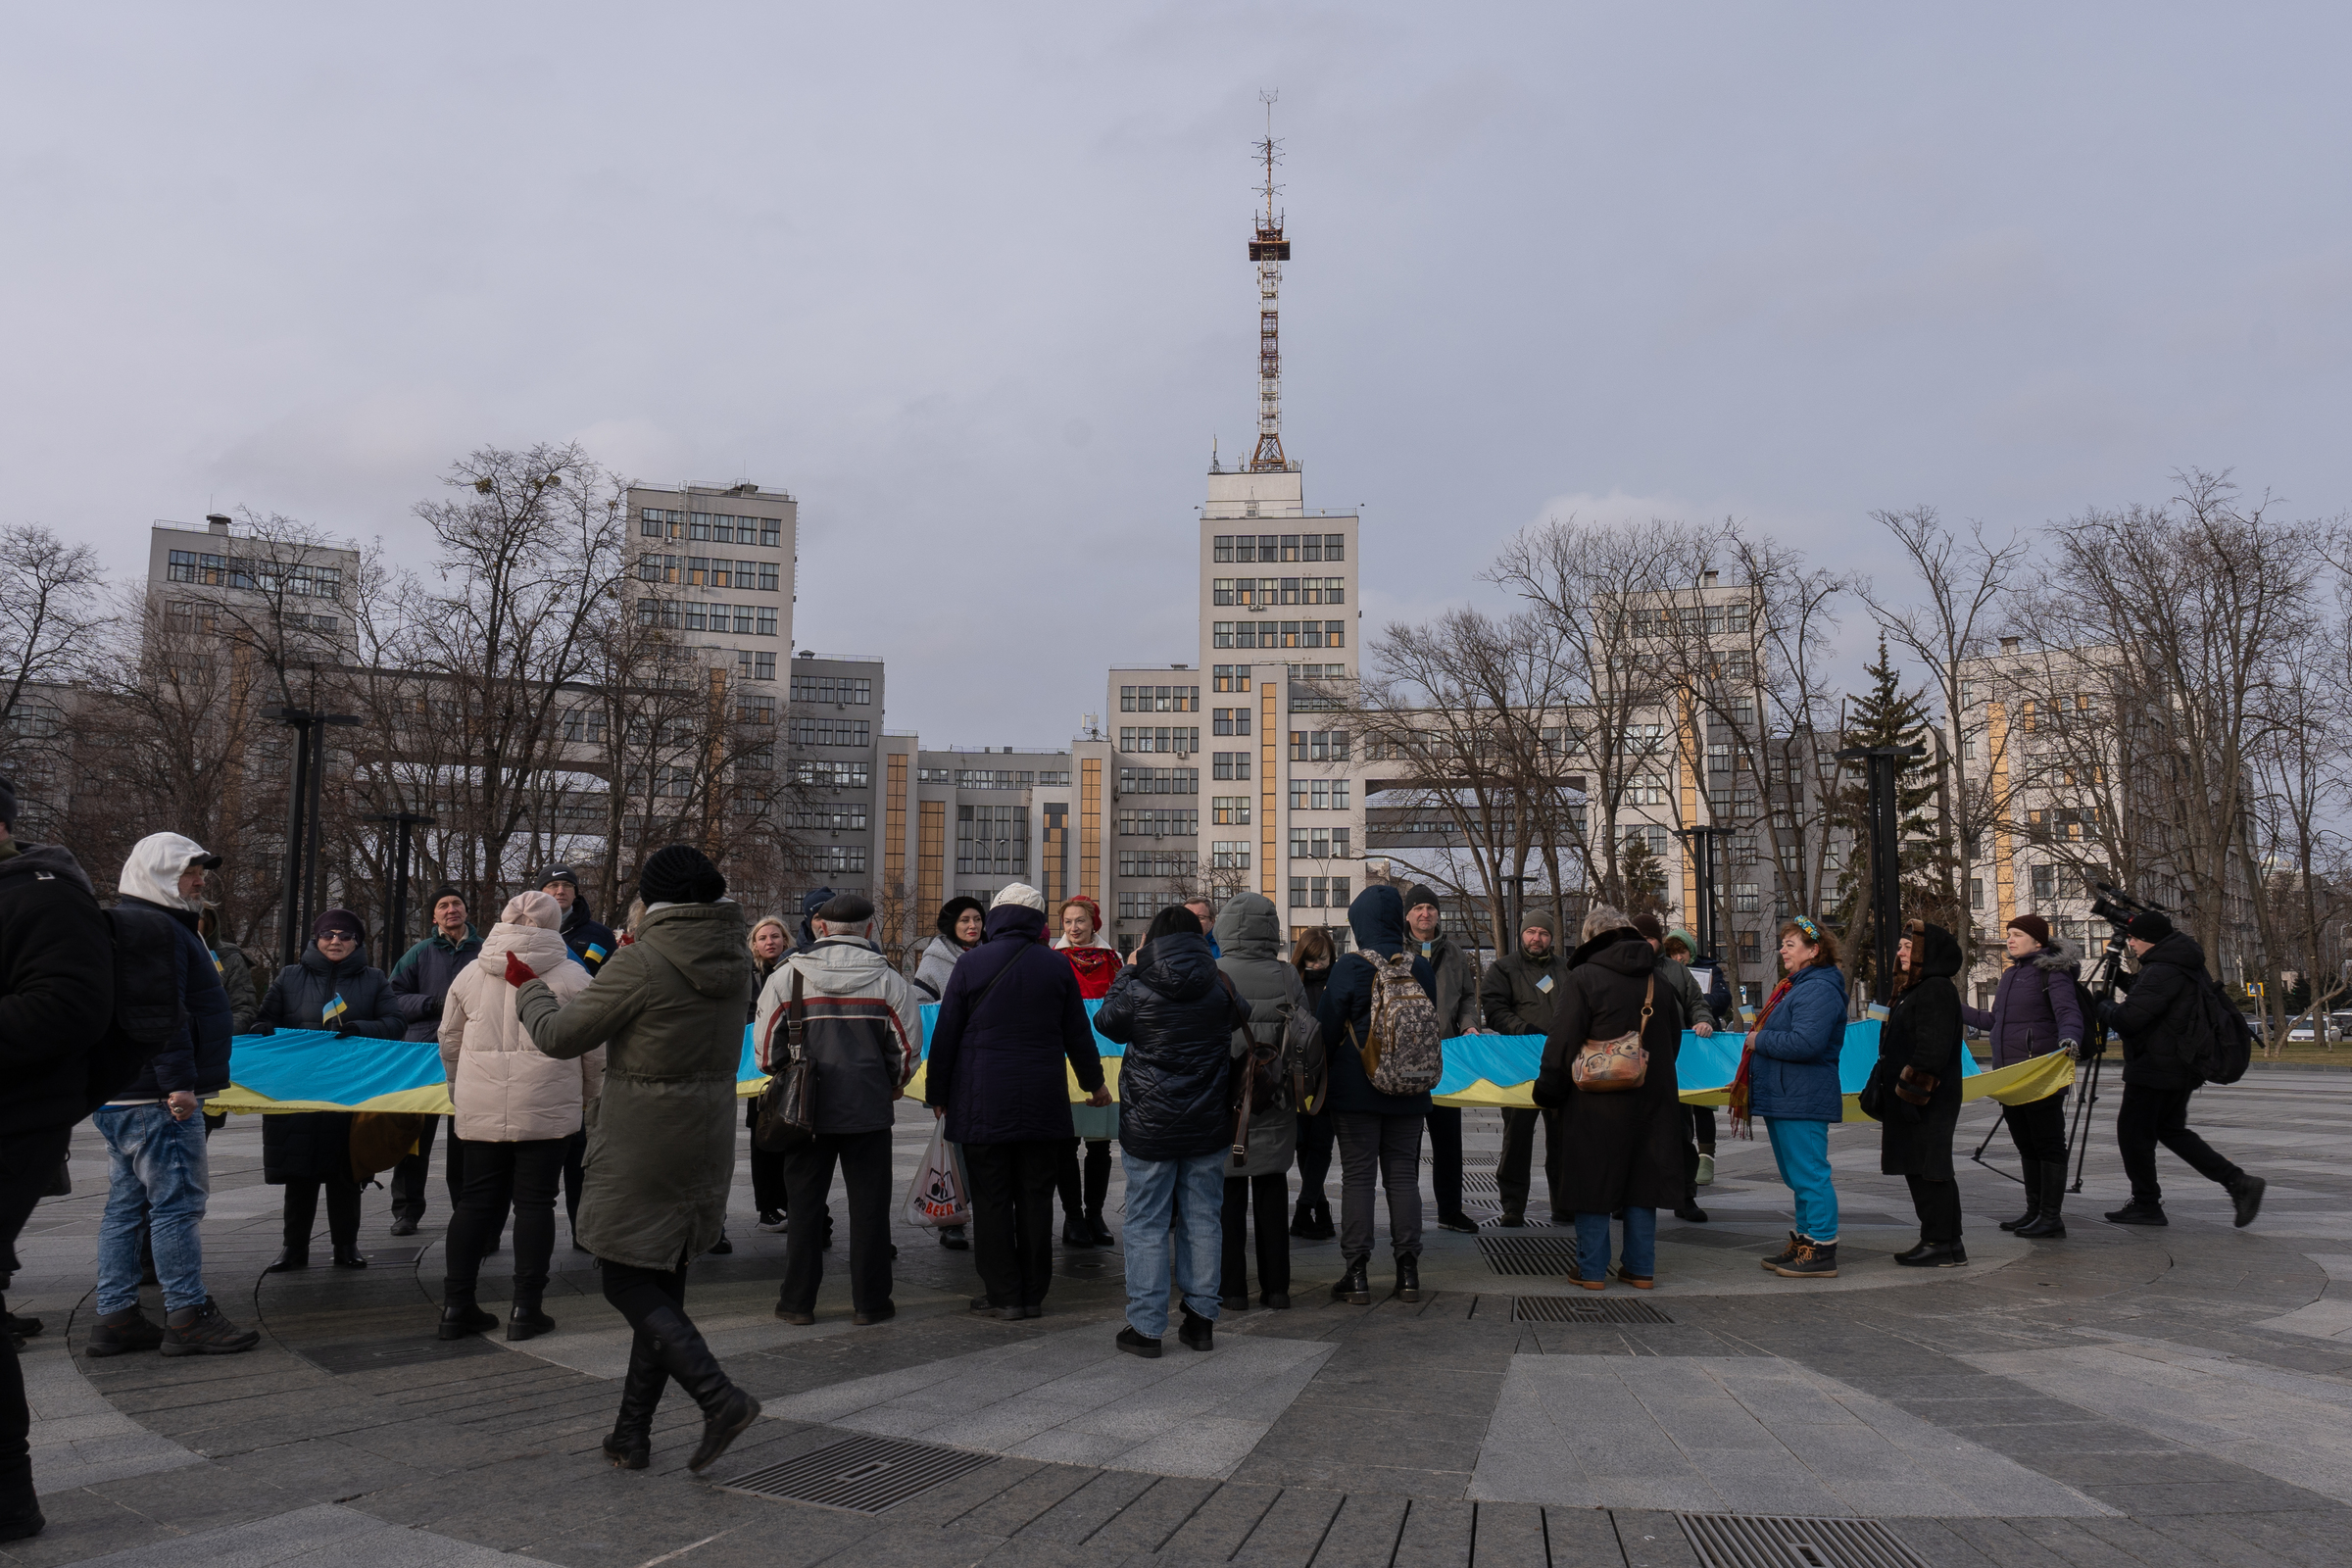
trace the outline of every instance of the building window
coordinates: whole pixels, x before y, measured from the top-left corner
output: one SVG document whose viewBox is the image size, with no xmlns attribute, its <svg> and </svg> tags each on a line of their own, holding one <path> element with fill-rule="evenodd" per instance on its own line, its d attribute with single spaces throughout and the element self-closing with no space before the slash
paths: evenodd
<svg viewBox="0 0 2352 1568">
<path fill-rule="evenodd" d="M 1174 753 L 1187 756 L 1198 751 L 1200 734 L 1199 726 L 1149 727 L 1143 726 L 1121 726 L 1120 731 L 1119 751 L 1130 753 Z"/>
<path fill-rule="evenodd" d="M 1195 857 L 1187 853 L 1170 851 L 1136 852 L 1122 851 L 1117 853 L 1117 875 L 1124 877 L 1175 879 L 1190 876 L 1197 866 Z M 1155 913 L 1159 902 L 1154 900 L 1146 914 Z"/>
<path fill-rule="evenodd" d="M 1230 535 L 1223 535 L 1212 538 L 1212 560 L 1216 563 L 1231 563 L 1234 559 L 1234 537 Z"/>
<path fill-rule="evenodd" d="M 1212 754 L 1212 780 L 1248 781 L 1250 777 L 1250 754 L 1247 752 L 1220 752 Z"/>
<path fill-rule="evenodd" d="M 1349 809 L 1349 780 L 1295 779 L 1291 783 L 1291 806 L 1294 810 Z"/>
<path fill-rule="evenodd" d="M 836 705 L 871 706 L 871 678 L 840 677 L 828 675 L 806 675 L 796 674 L 789 685 L 792 702 Z"/>
<path fill-rule="evenodd" d="M 1981 877 L 1970 877 L 1968 881 L 1968 906 L 1973 910 L 1980 910 L 1984 907 L 1984 881 Z"/>
<path fill-rule="evenodd" d="M 1157 838 L 1171 836 L 1192 836 L 1198 833 L 1198 810 L 1181 808 L 1142 808 L 1121 810 L 1117 814 L 1117 832 L 1124 836 L 1145 836 Z"/>
<path fill-rule="evenodd" d="M 2031 877 L 2032 892 L 2037 907 L 2044 906 L 2053 902 L 2056 896 L 2055 867 L 2044 864 L 2032 866 Z"/>
<path fill-rule="evenodd" d="M 1134 712 L 1175 712 L 1200 710 L 1199 686 L 1177 686 L 1122 685 L 1120 689 L 1120 710 Z"/>
<path fill-rule="evenodd" d="M 758 612 L 756 629 L 756 634 L 765 636 L 777 636 L 778 619 L 777 612 L 773 608 L 760 608 Z"/>
<path fill-rule="evenodd" d="M 1212 797 L 1211 818 L 1214 825 L 1250 825 L 1252 798 L 1247 796 Z"/>
<path fill-rule="evenodd" d="M 739 722 L 771 725 L 775 722 L 775 697 L 771 694 L 747 694 L 737 696 L 737 718 Z"/>
<path fill-rule="evenodd" d="M 1122 766 L 1119 772 L 1119 794 L 1168 794 L 1191 795 L 1198 793 L 1200 770 L 1196 768 L 1170 768 Z M 1067 774 L 1041 775 L 1040 782 L 1067 783 Z"/>
<path fill-rule="evenodd" d="M 825 716 L 795 716 L 790 725 L 792 743 L 796 746 L 866 746 L 870 744 L 870 720 Z"/>
<path fill-rule="evenodd" d="M 1027 837 L 1028 810 L 1019 805 L 956 807 L 957 818 L 956 861 L 958 875 L 1028 874 Z"/>
<path fill-rule="evenodd" d="M 1752 882 L 1734 883 L 1731 890 L 1733 911 L 1739 913 L 1754 913 L 1759 911 L 1759 885 Z"/>
<path fill-rule="evenodd" d="M 1760 935 L 1754 930 L 1736 932 L 1735 939 L 1739 961 L 1744 964 L 1758 964 L 1761 960 Z"/>
<path fill-rule="evenodd" d="M 797 780 L 801 785 L 821 788 L 867 788 L 869 784 L 868 764 L 863 761 L 839 761 L 827 760 L 796 759 L 792 766 Z"/>
<path fill-rule="evenodd" d="M 1212 841 L 1210 861 L 1212 869 L 1250 869 L 1251 843 L 1246 841 Z"/>
<path fill-rule="evenodd" d="M 1251 732 L 1251 709 L 1245 707 L 1231 709 L 1219 708 L 1212 710 L 1212 733 L 1218 736 L 1249 736 Z"/>
<path fill-rule="evenodd" d="M 1217 664 L 1212 667 L 1212 690 L 1222 693 L 1249 693 L 1251 689 L 1251 665 Z"/>
<path fill-rule="evenodd" d="M 1291 760 L 1296 760 L 1328 761 L 1345 761 L 1348 760 L 1349 733 L 1345 730 L 1291 731 Z"/>
</svg>

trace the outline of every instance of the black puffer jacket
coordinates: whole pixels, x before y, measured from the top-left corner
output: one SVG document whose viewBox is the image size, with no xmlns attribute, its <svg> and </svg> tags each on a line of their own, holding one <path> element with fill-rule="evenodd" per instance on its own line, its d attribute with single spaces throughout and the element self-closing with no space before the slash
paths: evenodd
<svg viewBox="0 0 2352 1568">
<path fill-rule="evenodd" d="M 1656 973 L 1657 956 L 1638 930 L 1624 926 L 1595 936 L 1571 953 L 1532 1095 L 1539 1105 L 1560 1107 L 1563 1150 L 1558 1200 L 1572 1212 L 1608 1214 L 1623 1206 L 1673 1207 L 1684 1200 L 1684 1120 L 1679 1097 L 1678 1058 L 1684 1023 L 1679 996 Z M 1613 1039 L 1639 1029 L 1649 1060 L 1642 1085 L 1635 1090 L 1590 1093 L 1575 1088 L 1572 1063 L 1588 1041 Z M 1645 999 L 1652 1012 L 1645 1027 L 1641 1017 Z"/>
<path fill-rule="evenodd" d="M 0 859 L 0 1077 L 9 1087 L 0 1103 L 0 1135 L 70 1126 L 88 1113 L 93 1060 L 114 1015 L 116 980 L 112 930 L 86 876 L 71 853 L 55 845 L 22 845 Z"/>
<path fill-rule="evenodd" d="M 363 948 L 332 966 L 313 944 L 298 962 L 283 969 L 266 994 L 257 1021 L 262 1028 L 297 1030 L 321 1030 L 322 1009 L 339 994 L 349 1008 L 341 1017 L 347 1034 L 398 1040 L 405 1024 L 393 1008 L 389 983 L 381 971 L 368 965 Z M 350 1177 L 349 1133 L 352 1117 L 344 1112 L 275 1113 L 263 1117 L 265 1181 L 270 1184 Z"/>
<path fill-rule="evenodd" d="M 1880 1060 L 1891 1073 L 1907 1066 L 1917 1074 L 1934 1076 L 1937 1083 L 1924 1107 L 1897 1100 L 1882 1130 L 1882 1173 L 1941 1181 L 1954 1180 L 1952 1144 L 1962 1102 L 1962 1004 L 1953 978 L 1964 966 L 1963 954 L 1954 936 L 1931 922 L 1920 935 L 1919 975 L 1895 1001 L 1880 1033 Z"/>
<path fill-rule="evenodd" d="M 1212 1153 L 1231 1146 L 1232 1031 L 1249 1023 L 1249 1012 L 1219 971 L 1206 936 L 1178 932 L 1151 941 L 1117 977 L 1096 1014 L 1095 1027 L 1103 1037 L 1126 1046 L 1120 1073 L 1120 1144 L 1137 1159 L 1163 1160 Z"/>
<path fill-rule="evenodd" d="M 2125 1084 L 2163 1089 L 2192 1088 L 2202 1083 L 2192 1066 L 2207 1043 L 2201 990 L 2210 984 L 2201 946 L 2185 932 L 2174 931 L 2140 956 L 2138 973 L 2118 976 L 2117 986 L 2128 993 L 2127 1001 L 2111 1004 L 2106 1016 L 2112 1029 L 2122 1037 Z"/>
</svg>

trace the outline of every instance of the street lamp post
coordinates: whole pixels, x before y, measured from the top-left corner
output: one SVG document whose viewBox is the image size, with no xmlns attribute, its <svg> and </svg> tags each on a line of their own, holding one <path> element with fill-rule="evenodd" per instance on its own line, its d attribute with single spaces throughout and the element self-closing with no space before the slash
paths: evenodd
<svg viewBox="0 0 2352 1568">
<path fill-rule="evenodd" d="M 296 744 L 289 794 L 285 856 L 281 886 L 281 961 L 287 966 L 299 961 L 307 939 L 304 933 L 319 907 L 319 848 L 325 731 L 330 726 L 356 726 L 362 721 L 358 715 L 321 712 L 289 705 L 267 710 L 264 716 L 277 719 L 296 731 Z"/>
<path fill-rule="evenodd" d="M 435 824 L 437 819 L 431 815 L 404 811 L 369 815 L 367 820 L 394 825 L 393 878 L 385 933 L 383 967 L 388 974 L 405 949 L 406 923 L 408 915 L 412 828 Z"/>
<path fill-rule="evenodd" d="M 1851 748 L 1834 754 L 1839 761 L 1861 760 L 1866 764 L 1876 963 L 1873 989 L 1876 1002 L 1891 1002 L 1895 953 L 1901 923 L 1899 858 L 1899 808 L 1897 783 L 1903 763 L 1926 756 L 1923 745 L 1904 747 L 1879 746 Z"/>
</svg>

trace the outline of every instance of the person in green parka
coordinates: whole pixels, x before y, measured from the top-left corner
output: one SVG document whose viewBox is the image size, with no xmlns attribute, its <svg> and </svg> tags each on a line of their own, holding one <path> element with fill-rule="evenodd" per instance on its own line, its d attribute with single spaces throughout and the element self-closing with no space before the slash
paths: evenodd
<svg viewBox="0 0 2352 1568">
<path fill-rule="evenodd" d="M 694 1397 L 706 1417 L 702 1441 L 688 1467 L 702 1472 L 758 1417 L 760 1403 L 727 1377 L 684 1309 L 686 1266 L 719 1239 L 735 1162 L 735 1089 L 754 972 L 742 908 L 724 899 L 726 880 L 701 850 L 672 844 L 647 858 L 638 883 L 645 913 L 584 990 L 566 1005 L 511 954 L 507 979 L 517 986 L 517 1015 L 539 1051 L 569 1060 L 607 1047 L 602 1094 L 589 1107 L 584 1186 L 577 1237 L 600 1261 L 605 1296 L 636 1331 L 619 1414 L 604 1450 L 616 1465 L 637 1470 L 649 1464 L 652 1417 L 665 1383 L 673 1379 Z"/>
</svg>

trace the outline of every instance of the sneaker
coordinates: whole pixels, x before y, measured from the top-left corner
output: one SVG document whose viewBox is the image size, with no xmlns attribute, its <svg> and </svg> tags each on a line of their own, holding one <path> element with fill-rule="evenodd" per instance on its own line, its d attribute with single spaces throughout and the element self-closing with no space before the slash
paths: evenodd
<svg viewBox="0 0 2352 1568">
<path fill-rule="evenodd" d="M 789 1224 L 788 1217 L 782 1210 L 760 1210 L 755 1228 L 761 1233 L 778 1234 L 786 1232 Z"/>
<path fill-rule="evenodd" d="M 1780 1265 L 1790 1261 L 1797 1255 L 1803 1239 L 1796 1232 L 1792 1231 L 1788 1234 L 1787 1245 L 1780 1252 L 1763 1257 L 1760 1261 L 1762 1267 L 1769 1271 Z"/>
<path fill-rule="evenodd" d="M 1506 1205 L 1494 1222 L 1497 1227 L 1506 1228 L 1525 1228 L 1524 1205 Z"/>
<path fill-rule="evenodd" d="M 1703 1152 L 1698 1155 L 1697 1169 L 1693 1185 L 1698 1186 L 1710 1185 L 1715 1181 L 1716 1168 L 1715 1155 Z"/>
<path fill-rule="evenodd" d="M 1162 1341 L 1143 1336 L 1131 1326 L 1123 1326 L 1114 1341 L 1119 1350 L 1148 1359 L 1160 1358 L 1162 1351 Z"/>
<path fill-rule="evenodd" d="M 2159 1227 L 2169 1226 L 2169 1221 L 2160 1204 L 2144 1205 L 2134 1200 L 2121 1209 L 2105 1213 L 2104 1218 L 2112 1224 Z"/>
<path fill-rule="evenodd" d="M 1178 1337 L 1183 1345 L 1197 1352 L 1207 1352 L 1213 1348 L 1213 1320 L 1200 1316 L 1187 1307 L 1184 1311 Z"/>
<path fill-rule="evenodd" d="M 198 1305 L 170 1311 L 159 1348 L 163 1355 L 222 1354 L 248 1351 L 258 1346 L 260 1331 L 241 1329 L 223 1316 L 210 1298 Z"/>
<path fill-rule="evenodd" d="M 941 1228 L 939 1232 L 939 1245 L 945 1249 L 956 1250 L 969 1250 L 969 1243 L 962 1226 Z"/>
<path fill-rule="evenodd" d="M 134 1306 L 96 1318 L 85 1346 L 85 1354 L 96 1359 L 126 1353 L 155 1349 L 161 1346 L 165 1337 L 165 1330 L 144 1317 L 139 1307 Z"/>
<path fill-rule="evenodd" d="M 1835 1242 L 1824 1243 L 1802 1238 L 1796 1255 L 1788 1261 L 1772 1265 L 1772 1272 L 1784 1277 L 1805 1279 L 1832 1279 L 1838 1276 L 1837 1253 L 1838 1245 Z"/>
<path fill-rule="evenodd" d="M 2234 1227 L 2242 1228 L 2250 1224 L 2258 1215 L 2267 1186 L 2266 1180 L 2257 1176 L 2242 1175 L 2228 1190 L 2234 1205 Z"/>
</svg>

